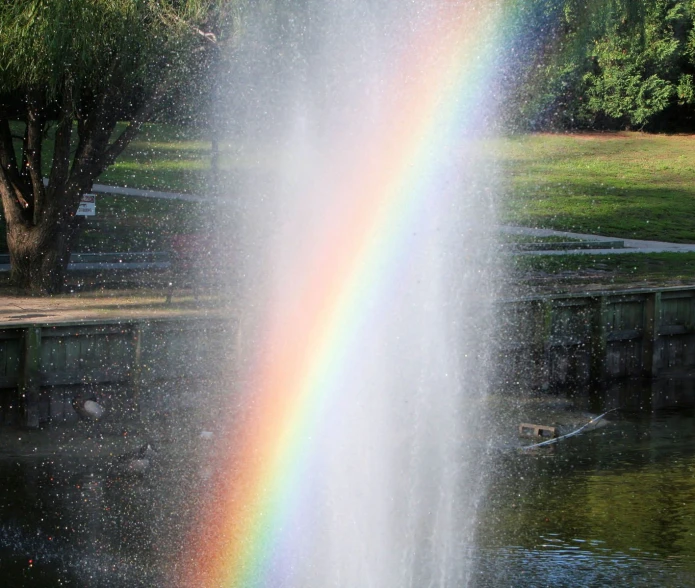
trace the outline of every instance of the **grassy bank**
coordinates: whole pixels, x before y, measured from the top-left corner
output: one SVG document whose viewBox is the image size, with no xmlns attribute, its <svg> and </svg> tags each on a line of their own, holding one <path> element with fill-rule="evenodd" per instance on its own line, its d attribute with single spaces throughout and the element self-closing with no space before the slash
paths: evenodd
<svg viewBox="0 0 695 588">
<path fill-rule="evenodd" d="M 211 144 L 201 132 L 191 128 L 182 128 L 169 125 L 146 124 L 138 137 L 133 141 L 114 165 L 98 178 L 97 183 L 134 188 L 204 194 L 210 170 Z M 93 217 L 85 217 L 82 221 L 83 228 L 76 249 L 81 252 L 108 252 L 162 250 L 168 249 L 171 235 L 196 231 L 202 222 L 203 205 L 194 202 L 98 194 L 96 200 L 98 213 Z M 53 152 L 51 127 L 44 143 L 43 157 L 44 177 L 49 175 Z M 4 220 L 0 215 L 0 253 L 7 252 Z M 11 126 L 15 137 L 23 135 L 23 124 L 15 123 Z M 122 122 L 116 132 L 121 132 L 126 126 Z M 15 139 L 15 148 L 19 149 L 21 140 Z M 72 138 L 76 148 L 76 132 Z"/>
<path fill-rule="evenodd" d="M 211 141 L 203 132 L 193 128 L 159 124 L 146 124 L 140 133 L 114 164 L 99 178 L 98 182 L 111 185 L 185 193 L 203 193 L 209 177 L 211 161 Z"/>
<path fill-rule="evenodd" d="M 613 237 L 649 239 L 679 242 L 695 242 L 695 139 L 690 136 L 669 136 L 622 132 L 583 134 L 541 134 L 510 137 L 490 142 L 486 145 L 500 161 L 506 188 L 500 204 L 500 220 L 504 223 L 605 235 Z M 204 131 L 149 123 L 113 166 L 98 179 L 99 183 L 176 192 L 207 194 L 210 184 L 212 152 L 209 138 Z M 81 250 L 123 250 L 161 248 L 168 235 L 194 230 L 201 206 L 194 203 L 98 195 L 97 217 L 85 221 L 85 232 L 80 245 Z M 257 145 L 242 158 L 231 143 L 222 144 L 219 173 L 225 188 L 232 184 L 223 180 L 253 169 L 266 174 L 277 159 L 276 147 Z M 44 162 L 48 172 L 51 150 L 50 139 L 45 145 Z M 23 130 L 18 125 L 13 134 L 20 136 Z M 4 249 L 4 239 L 0 238 L 0 250 Z M 524 240 L 517 236 L 506 240 Z"/>
<path fill-rule="evenodd" d="M 588 253 L 580 255 L 524 255 L 510 256 L 506 258 L 508 273 L 514 281 L 523 283 L 540 290 L 547 288 L 551 290 L 578 289 L 609 289 L 615 287 L 630 287 L 690 284 L 695 281 L 695 253 L 608 254 L 598 255 Z"/>
<path fill-rule="evenodd" d="M 695 139 L 691 136 L 671 136 L 621 132 L 615 133 L 559 134 L 538 134 L 508 138 L 491 143 L 491 148 L 500 161 L 506 177 L 506 193 L 501 204 L 502 222 L 521 225 L 620 237 L 695 243 Z"/>
<path fill-rule="evenodd" d="M 688 136 L 649 135 L 642 133 L 620 132 L 616 133 L 540 134 L 511 137 L 492 142 L 489 146 L 501 163 L 506 189 L 501 202 L 501 221 L 506 223 L 620 237 L 695 243 L 695 138 Z M 146 125 L 142 133 L 113 167 L 100 178 L 101 182 L 117 185 L 185 192 L 203 192 L 210 176 L 211 144 L 201 132 L 162 125 Z M 270 146 L 266 149 L 257 146 L 250 160 L 242 160 L 232 144 L 222 145 L 220 168 L 221 176 L 251 169 L 269 169 L 277 158 Z"/>
</svg>

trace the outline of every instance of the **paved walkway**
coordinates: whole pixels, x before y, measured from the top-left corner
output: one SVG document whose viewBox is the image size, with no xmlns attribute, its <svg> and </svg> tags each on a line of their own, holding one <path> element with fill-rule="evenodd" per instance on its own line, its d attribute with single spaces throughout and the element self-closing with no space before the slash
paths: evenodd
<svg viewBox="0 0 695 588">
<path fill-rule="evenodd" d="M 560 255 L 583 254 L 612 254 L 680 252 L 695 252 L 695 244 L 683 244 L 666 242 L 631 239 L 558 231 L 553 230 L 510 226 L 500 226 L 500 230 L 504 233 L 540 237 L 561 237 L 569 239 L 576 239 L 586 241 L 621 241 L 625 244 L 623 248 L 598 249 L 573 249 L 551 250 L 525 251 L 515 252 L 515 254 L 530 255 Z"/>
<path fill-rule="evenodd" d="M 103 323 L 125 321 L 132 319 L 156 319 L 190 317 L 205 317 L 229 315 L 230 310 L 216 298 L 206 297 L 194 302 L 190 296 L 183 297 L 183 293 L 177 292 L 172 304 L 166 304 L 166 292 L 161 293 L 149 291 L 133 290 L 102 293 L 91 292 L 75 294 L 67 294 L 49 297 L 36 297 L 0 295 L 0 325 L 49 324 L 82 322 L 83 323 Z"/>
<path fill-rule="evenodd" d="M 172 200 L 180 200 L 196 202 L 201 202 L 205 199 L 200 196 L 189 194 L 170 192 L 121 187 L 99 184 L 94 184 L 92 188 L 92 193 L 101 193 L 161 199 Z"/>
<path fill-rule="evenodd" d="M 687 252 L 695 252 L 695 244 L 681 244 L 668 242 L 618 238 L 607 236 L 559 231 L 548 229 L 531 228 L 514 226 L 499 226 L 500 230 L 505 233 L 541 237 L 562 237 L 571 240 L 612 242 L 619 241 L 623 242 L 623 248 L 584 248 L 570 249 L 513 251 L 518 255 L 557 255 L 580 254 L 615 254 L 638 253 Z M 149 190 L 94 184 L 92 192 L 162 199 L 170 199 L 200 202 L 205 199 L 198 195 Z M 102 263 L 98 265 L 100 269 L 107 269 Z M 119 268 L 128 267 L 120 264 Z M 0 271 L 6 268 L 0 266 Z"/>
</svg>

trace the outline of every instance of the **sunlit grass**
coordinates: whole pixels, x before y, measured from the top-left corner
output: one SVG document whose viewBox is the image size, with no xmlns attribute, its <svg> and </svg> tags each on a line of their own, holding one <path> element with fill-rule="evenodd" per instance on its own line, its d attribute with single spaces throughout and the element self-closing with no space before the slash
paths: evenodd
<svg viewBox="0 0 695 588">
<path fill-rule="evenodd" d="M 140 133 L 113 165 L 99 178 L 98 183 L 137 188 L 186 193 L 197 193 L 202 192 L 209 178 L 212 156 L 211 141 L 206 139 L 201 131 L 192 128 L 158 124 L 146 124 Z M 116 130 L 118 134 L 125 126 L 123 122 Z"/>
<path fill-rule="evenodd" d="M 507 258 L 508 267 L 518 273 L 529 275 L 540 273 L 554 275 L 569 272 L 593 270 L 601 273 L 596 278 L 608 285 L 629 282 L 633 283 L 642 281 L 655 282 L 692 281 L 695 277 L 695 253 L 659 253 L 641 254 L 637 253 L 607 254 L 600 255 L 588 253 L 587 254 L 553 255 L 520 255 Z"/>
<path fill-rule="evenodd" d="M 490 141 L 486 146 L 500 160 L 504 192 L 500 199 L 500 221 L 504 223 L 605 235 L 613 237 L 650 239 L 681 242 L 695 242 L 695 140 L 690 136 L 671 136 L 621 132 L 584 134 L 543 134 L 516 136 Z M 207 131 L 161 124 L 147 124 L 114 165 L 97 179 L 97 183 L 136 188 L 206 195 L 211 185 L 212 142 Z M 118 234 L 125 247 L 140 247 L 141 239 L 123 236 L 141 230 L 156 247 L 162 239 L 150 237 L 153 225 L 163 235 L 194 230 L 198 208 L 191 203 L 164 204 L 157 208 L 148 199 L 117 198 L 98 195 L 96 218 L 85 222 L 90 228 L 82 242 L 92 248 L 98 246 L 99 234 L 107 241 L 110 234 Z M 277 145 L 254 144 L 243 149 L 229 137 L 220 141 L 218 176 L 227 187 L 237 172 L 271 170 L 282 156 Z M 48 174 L 52 152 L 50 131 L 44 149 L 44 173 Z M 13 135 L 22 136 L 23 124 L 13 123 Z M 183 212 L 171 213 L 171 206 L 179 207 Z"/>
<path fill-rule="evenodd" d="M 669 136 L 622 132 L 583 134 L 538 134 L 507 138 L 491 143 L 491 150 L 498 156 L 504 171 L 506 190 L 501 202 L 501 220 L 506 223 L 619 237 L 695 243 L 695 140 L 690 136 Z"/>
</svg>

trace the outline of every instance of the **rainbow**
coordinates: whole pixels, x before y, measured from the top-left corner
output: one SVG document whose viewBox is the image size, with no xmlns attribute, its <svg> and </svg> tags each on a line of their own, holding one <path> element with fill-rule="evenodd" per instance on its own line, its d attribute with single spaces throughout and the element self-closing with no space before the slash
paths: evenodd
<svg viewBox="0 0 695 588">
<path fill-rule="evenodd" d="M 319 424 L 336 403 L 334 382 L 340 377 L 368 316 L 367 305 L 386 304 L 393 290 L 389 283 L 407 264 L 407 237 L 420 216 L 427 213 L 441 157 L 458 147 L 460 137 L 477 122 L 472 118 L 482 112 L 483 90 L 494 76 L 495 32 L 499 27 L 499 4 L 488 0 L 441 1 L 429 25 L 412 40 L 388 86 L 389 111 L 356 142 L 359 155 L 341 164 L 340 177 L 352 178 L 340 187 L 333 216 L 322 220 L 320 243 L 293 274 L 301 281 L 296 293 L 279 308 L 268 309 L 268 322 L 255 354 L 253 386 L 243 394 L 252 400 L 243 417 L 229 427 L 229 451 L 208 503 L 189 539 L 185 568 L 173 584 L 189 587 L 271 587 L 281 584 L 273 575 L 291 537 L 287 525 L 303 492 L 303 472 L 312 458 L 312 436 L 321 430 Z"/>
</svg>

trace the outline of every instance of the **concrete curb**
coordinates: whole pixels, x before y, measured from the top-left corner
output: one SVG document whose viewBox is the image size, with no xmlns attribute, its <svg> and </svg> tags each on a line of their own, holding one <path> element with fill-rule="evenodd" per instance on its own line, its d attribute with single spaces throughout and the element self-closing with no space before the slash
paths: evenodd
<svg viewBox="0 0 695 588">
<path fill-rule="evenodd" d="M 578 239 L 582 241 L 594 243 L 600 247 L 601 242 L 610 242 L 623 241 L 623 248 L 590 248 L 556 249 L 550 249 L 527 251 L 518 250 L 510 253 L 517 255 L 556 255 L 579 254 L 617 254 L 640 253 L 657 253 L 672 252 L 676 253 L 695 252 L 695 244 L 687 244 L 631 239 L 616 239 L 607 236 L 576 233 L 543 229 L 502 225 L 498 227 L 502 233 L 541 237 L 558 237 L 570 239 Z"/>
</svg>

